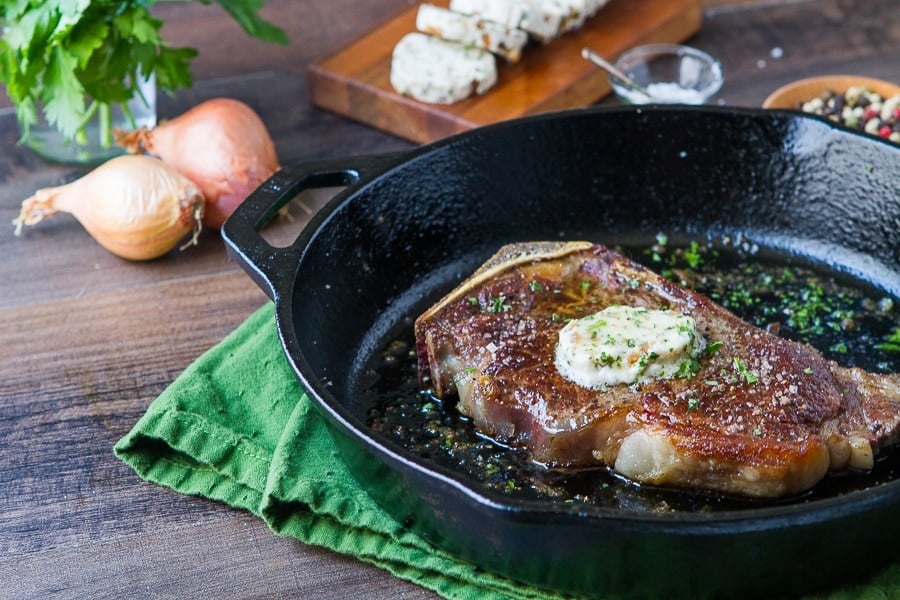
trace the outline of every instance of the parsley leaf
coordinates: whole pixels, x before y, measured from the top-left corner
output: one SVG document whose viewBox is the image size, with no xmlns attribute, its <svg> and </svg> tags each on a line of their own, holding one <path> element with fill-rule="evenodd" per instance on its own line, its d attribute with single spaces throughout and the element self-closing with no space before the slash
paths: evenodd
<svg viewBox="0 0 900 600">
<path fill-rule="evenodd" d="M 58 92 L 45 98 L 44 108 L 48 121 L 56 123 L 61 130 L 75 132 L 78 128 L 81 121 L 81 115 L 85 110 L 84 90 L 75 75 L 75 66 L 78 62 L 69 54 L 57 47 L 52 52 L 46 68 L 44 85 Z"/>
<path fill-rule="evenodd" d="M 172 0 L 4 0 L 0 5 L 0 80 L 13 104 L 23 133 L 22 140 L 27 139 L 41 108 L 49 124 L 57 128 L 67 140 L 75 139 L 94 114 L 107 115 L 112 105 L 122 105 L 139 95 L 138 85 L 153 74 L 158 90 L 168 93 L 193 84 L 189 65 L 198 52 L 192 48 L 173 48 L 162 39 L 160 31 L 165 23 L 151 14 L 150 8 L 155 2 Z M 264 0 L 197 0 L 206 5 L 217 4 L 236 20 L 248 35 L 269 42 L 288 44 L 284 30 L 258 16 Z"/>
<path fill-rule="evenodd" d="M 248 35 L 261 39 L 285 45 L 288 44 L 288 39 L 284 31 L 259 17 L 258 12 L 264 4 L 263 0 L 215 0 L 227 13 L 238 22 Z M 210 4 L 210 0 L 199 0 L 204 4 Z"/>
</svg>

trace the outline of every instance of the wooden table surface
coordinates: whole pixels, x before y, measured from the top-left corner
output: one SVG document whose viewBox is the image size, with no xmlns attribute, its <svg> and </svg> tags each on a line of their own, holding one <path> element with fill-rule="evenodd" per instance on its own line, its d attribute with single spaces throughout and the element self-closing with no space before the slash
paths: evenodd
<svg viewBox="0 0 900 600">
<path fill-rule="evenodd" d="M 200 246 L 147 263 L 124 262 L 101 249 L 69 216 L 60 216 L 16 238 L 10 225 L 0 231 L 0 573 L 0 597 L 162 598 L 431 598 L 435 595 L 358 561 L 272 534 L 262 522 L 243 512 L 143 482 L 111 453 L 113 444 L 130 429 L 151 402 L 194 359 L 225 336 L 266 300 L 263 294 L 227 256 L 217 232 L 203 232 Z M 305 74 L 308 63 L 331 53 L 413 4 L 405 0 L 272 0 L 263 12 L 286 29 L 294 42 L 287 48 L 249 41 L 217 7 L 176 3 L 156 6 L 155 12 L 166 20 L 165 35 L 174 44 L 198 47 L 193 88 L 159 100 L 159 117 L 172 117 L 210 96 L 232 96 L 257 109 L 273 135 L 282 163 L 409 149 L 413 144 L 317 109 L 309 101 Z M 900 16 L 896 0 L 708 0 L 702 30 L 688 42 L 715 55 L 722 61 L 726 82 L 716 101 L 733 106 L 758 106 L 770 91 L 793 79 L 824 73 L 855 73 L 900 81 Z M 0 101 L 0 222 L 10 224 L 21 200 L 36 190 L 74 177 L 78 169 L 47 164 L 16 143 L 18 134 L 13 111 Z M 311 210 L 328 198 L 319 192 L 300 199 Z"/>
</svg>

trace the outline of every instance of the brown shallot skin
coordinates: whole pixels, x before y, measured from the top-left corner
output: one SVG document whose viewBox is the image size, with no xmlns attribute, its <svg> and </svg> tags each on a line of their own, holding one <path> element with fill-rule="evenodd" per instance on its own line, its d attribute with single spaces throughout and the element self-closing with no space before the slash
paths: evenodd
<svg viewBox="0 0 900 600">
<path fill-rule="evenodd" d="M 126 259 L 140 261 L 157 258 L 169 252 L 190 235 L 188 245 L 197 243 L 205 202 L 199 189 L 192 181 L 158 159 L 140 155 L 123 155 L 111 159 L 75 181 L 59 186 L 40 189 L 22 202 L 20 216 L 13 221 L 18 235 L 25 226 L 32 226 L 61 212 L 73 215 L 96 241 L 113 254 Z"/>
<path fill-rule="evenodd" d="M 280 167 L 274 144 L 262 120 L 254 110 L 243 102 L 229 98 L 214 98 L 201 103 L 176 118 L 161 123 L 153 129 L 142 128 L 133 132 L 116 136 L 118 143 L 132 153 L 146 153 L 157 157 L 197 184 L 206 199 L 206 207 L 203 222 L 206 227 L 217 229 L 246 197 Z"/>
</svg>

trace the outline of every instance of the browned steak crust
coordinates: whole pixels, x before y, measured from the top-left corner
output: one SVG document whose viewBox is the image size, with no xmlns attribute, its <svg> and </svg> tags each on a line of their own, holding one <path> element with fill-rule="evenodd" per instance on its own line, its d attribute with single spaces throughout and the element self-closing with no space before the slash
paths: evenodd
<svg viewBox="0 0 900 600">
<path fill-rule="evenodd" d="M 812 347 L 779 338 L 744 322 L 705 297 L 678 286 L 603 246 L 577 242 L 517 244 L 505 247 L 474 274 L 417 320 L 416 329 L 421 380 L 443 399 L 459 395 L 459 410 L 472 418 L 477 428 L 498 440 L 526 448 L 535 461 L 556 468 L 579 468 L 606 465 L 639 482 L 763 497 L 776 497 L 808 490 L 830 470 L 871 467 L 878 449 L 895 442 L 900 421 L 900 378 L 845 368 L 825 359 Z M 715 350 L 701 357 L 699 370 L 693 377 L 655 380 L 639 385 L 619 385 L 600 390 L 583 387 L 562 376 L 553 362 L 558 333 L 567 320 L 585 316 L 612 305 L 674 309 L 695 319 L 697 330 Z"/>
</svg>

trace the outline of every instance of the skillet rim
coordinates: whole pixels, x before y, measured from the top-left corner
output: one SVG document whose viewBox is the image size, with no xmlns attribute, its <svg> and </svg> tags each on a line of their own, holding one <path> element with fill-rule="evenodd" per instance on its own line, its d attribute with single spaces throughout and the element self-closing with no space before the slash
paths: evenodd
<svg viewBox="0 0 900 600">
<path fill-rule="evenodd" d="M 640 107 L 591 107 L 550 112 L 502 122 L 457 134 L 413 149 L 386 162 L 379 171 L 368 175 L 339 193 L 315 214 L 293 244 L 300 249 L 296 254 L 293 274 L 285 280 L 276 300 L 276 321 L 284 349 L 292 368 L 318 409 L 327 415 L 330 427 L 338 426 L 368 453 L 393 470 L 410 469 L 420 476 L 440 481 L 479 506 L 497 513 L 507 519 L 548 524 L 572 520 L 578 524 L 604 524 L 610 519 L 626 523 L 665 526 L 676 534 L 708 533 L 717 526 L 729 525 L 728 534 L 786 527 L 785 520 L 791 525 L 803 525 L 832 520 L 836 511 L 844 516 L 863 513 L 891 504 L 900 504 L 900 476 L 896 479 L 842 495 L 806 501 L 797 499 L 784 503 L 708 513 L 694 512 L 635 512 L 587 504 L 571 505 L 558 502 L 510 497 L 485 489 L 469 477 L 415 455 L 389 439 L 377 434 L 347 408 L 329 391 L 327 382 L 315 373 L 300 350 L 293 318 L 293 299 L 296 291 L 299 267 L 323 226 L 367 187 L 399 168 L 408 166 L 419 158 L 473 135 L 489 135 L 510 127 L 520 127 L 528 123 L 559 119 L 574 115 L 671 112 L 706 114 L 735 114 L 754 119 L 783 120 L 787 123 L 810 122 L 838 136 L 848 136 L 888 147 L 900 153 L 900 147 L 888 141 L 838 125 L 822 117 L 791 109 L 765 109 L 734 107 L 645 105 Z"/>
</svg>

